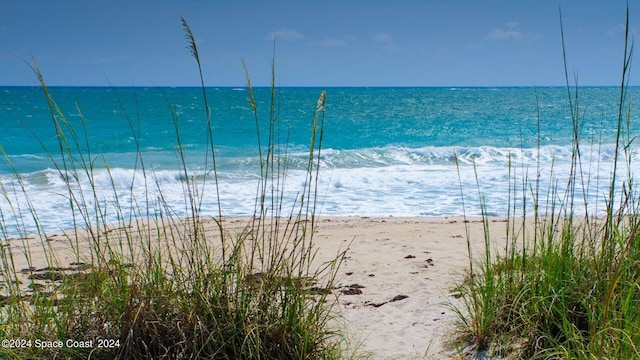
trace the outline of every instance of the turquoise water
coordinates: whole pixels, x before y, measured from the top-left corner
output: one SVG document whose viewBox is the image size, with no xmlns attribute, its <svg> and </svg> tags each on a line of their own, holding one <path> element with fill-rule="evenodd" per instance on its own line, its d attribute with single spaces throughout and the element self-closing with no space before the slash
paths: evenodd
<svg viewBox="0 0 640 360">
<path fill-rule="evenodd" d="M 291 166 L 285 198 L 292 202 L 304 183 L 304 162 L 311 133 L 310 126 L 316 101 L 322 89 L 327 91 L 326 117 L 319 193 L 322 201 L 321 215 L 416 216 L 479 214 L 478 183 L 490 214 L 503 215 L 508 211 L 509 168 L 519 176 L 539 180 L 543 189 L 553 183 L 562 190 L 568 175 L 573 134 L 568 96 L 565 88 L 522 88 L 283 88 L 277 90 L 275 111 L 279 120 L 281 142 L 289 144 Z M 113 202 L 113 184 L 121 202 L 146 197 L 155 188 L 177 213 L 184 207 L 183 175 L 176 159 L 176 132 L 172 111 L 176 116 L 182 144 L 186 151 L 189 170 L 195 175 L 203 172 L 207 136 L 205 111 L 200 88 L 96 88 L 57 87 L 49 89 L 78 135 L 80 147 L 90 149 L 100 196 L 96 201 Z M 10 224 L 16 217 L 10 209 L 25 200 L 13 193 L 17 183 L 10 162 L 23 179 L 43 226 L 55 231 L 72 225 L 64 183 L 49 157 L 60 153 L 50 113 L 41 89 L 34 87 L 0 87 L 0 144 L 10 160 L 0 161 L 0 179 L 8 195 L 0 199 L 0 209 Z M 259 170 L 258 145 L 255 120 L 247 100 L 248 94 L 245 88 L 207 88 L 213 122 L 223 210 L 227 215 L 247 215 L 252 213 Z M 597 213 L 604 205 L 602 198 L 610 172 L 618 110 L 619 89 L 608 87 L 580 87 L 578 91 L 584 177 L 590 184 L 587 202 L 588 211 Z M 262 125 L 265 130 L 269 117 L 270 89 L 258 88 L 256 92 Z M 135 153 L 139 146 L 147 170 L 153 170 L 153 186 L 146 186 Z M 204 205 L 204 213 L 217 214 L 216 198 L 207 196 Z M 636 133 L 640 120 L 632 110 L 630 120 L 631 136 Z M 640 92 L 632 87 L 628 95 L 631 104 L 637 103 Z M 455 153 L 460 158 L 460 168 L 455 167 Z M 461 187 L 465 195 L 465 209 L 462 205 Z"/>
</svg>

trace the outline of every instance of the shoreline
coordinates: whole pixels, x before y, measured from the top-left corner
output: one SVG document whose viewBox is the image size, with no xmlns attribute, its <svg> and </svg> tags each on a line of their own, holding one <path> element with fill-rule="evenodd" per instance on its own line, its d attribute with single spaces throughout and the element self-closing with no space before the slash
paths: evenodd
<svg viewBox="0 0 640 360">
<path fill-rule="evenodd" d="M 318 268 L 345 250 L 346 255 L 338 271 L 333 292 L 339 299 L 332 310 L 339 316 L 331 323 L 332 328 L 347 335 L 350 350 L 359 356 L 371 356 L 377 358 L 444 358 L 456 355 L 455 349 L 447 346 L 452 337 L 457 316 L 451 307 L 460 304 L 455 287 L 462 282 L 469 267 L 467 236 L 467 224 L 472 250 L 480 255 L 484 248 L 483 224 L 480 217 L 469 217 L 466 224 L 463 216 L 437 217 L 374 217 L 320 216 L 317 220 L 313 241 L 317 252 L 313 267 Z M 48 265 L 39 238 L 32 238 L 10 240 L 16 261 L 16 270 L 25 276 L 41 273 Z M 47 235 L 43 244 L 57 255 L 59 268 L 71 273 L 82 271 L 82 263 L 78 263 L 71 246 L 73 240 L 63 233 Z M 496 249 L 502 246 L 500 242 L 504 240 L 505 218 L 489 217 L 491 237 Z M 243 229 L 251 217 L 225 217 L 222 222 L 227 230 L 233 232 Z M 80 255 L 90 255 L 90 242 L 80 236 L 78 244 Z M 212 220 L 205 220 L 204 228 L 214 242 L 218 234 Z M 20 247 L 23 252 L 28 247 L 32 259 L 29 267 L 21 253 L 16 252 Z M 120 225 L 106 231 L 113 235 L 133 228 Z M 155 225 L 149 225 L 145 230 L 153 234 Z"/>
</svg>

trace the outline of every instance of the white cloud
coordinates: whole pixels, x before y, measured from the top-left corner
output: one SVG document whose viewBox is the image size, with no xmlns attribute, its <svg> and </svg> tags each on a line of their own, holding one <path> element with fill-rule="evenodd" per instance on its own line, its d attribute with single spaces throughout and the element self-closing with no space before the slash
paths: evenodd
<svg viewBox="0 0 640 360">
<path fill-rule="evenodd" d="M 523 36 L 522 32 L 516 30 L 519 24 L 518 22 L 508 22 L 501 28 L 495 28 L 488 33 L 485 37 L 491 40 L 517 40 L 522 38 Z"/>
<path fill-rule="evenodd" d="M 519 23 L 517 22 L 507 22 L 506 24 L 505 22 L 505 27 L 509 29 L 513 29 L 519 26 Z"/>
<path fill-rule="evenodd" d="M 273 31 L 266 36 L 265 38 L 268 40 L 275 40 L 273 39 L 282 40 L 295 40 L 302 39 L 305 37 L 297 31 L 293 29 L 290 29 L 284 28 L 279 30 Z"/>
<path fill-rule="evenodd" d="M 392 36 L 390 34 L 382 32 L 377 32 L 372 35 L 372 39 L 377 42 L 388 42 L 392 40 Z"/>
</svg>

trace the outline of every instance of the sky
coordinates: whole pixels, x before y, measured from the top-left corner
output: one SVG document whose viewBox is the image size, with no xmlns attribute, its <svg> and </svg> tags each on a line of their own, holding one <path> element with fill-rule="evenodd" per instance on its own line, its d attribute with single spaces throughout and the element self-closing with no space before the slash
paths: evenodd
<svg viewBox="0 0 640 360">
<path fill-rule="evenodd" d="M 271 65 L 274 58 L 277 86 L 545 86 L 565 84 L 559 14 L 561 8 L 570 81 L 583 85 L 619 85 L 622 70 L 626 0 L 324 0 L 320 1 L 292 0 L 0 0 L 0 86 L 37 85 L 35 77 L 28 64 L 36 61 L 49 86 L 199 86 L 197 65 L 187 49 L 180 16 L 187 20 L 196 38 L 206 83 L 210 86 L 244 86 L 246 82 L 242 63 L 246 63 L 253 85 L 268 86 L 271 81 Z M 640 33 L 640 1 L 629 0 L 630 32 Z M 631 84 L 640 84 L 634 78 L 632 65 Z"/>
</svg>

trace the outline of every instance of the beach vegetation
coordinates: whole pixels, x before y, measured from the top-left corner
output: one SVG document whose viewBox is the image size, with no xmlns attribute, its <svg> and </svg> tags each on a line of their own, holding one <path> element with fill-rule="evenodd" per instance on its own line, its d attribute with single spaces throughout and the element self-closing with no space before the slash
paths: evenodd
<svg viewBox="0 0 640 360">
<path fill-rule="evenodd" d="M 257 176 L 254 214 L 244 218 L 228 217 L 222 212 L 212 112 L 195 38 L 187 22 L 181 18 L 188 49 L 198 66 L 202 91 L 202 119 L 184 119 L 167 98 L 167 115 L 175 131 L 175 153 L 183 190 L 183 208 L 177 210 L 164 201 L 161 183 L 139 144 L 140 121 L 135 117 L 136 109 L 129 109 L 118 99 L 137 150 L 134 155 L 135 170 L 128 194 L 118 190 L 107 159 L 93 151 L 81 105 L 77 108 L 80 124 L 66 115 L 54 99 L 35 60 L 29 63 L 44 94 L 57 140 L 57 148 L 51 151 L 34 134 L 34 140 L 42 144 L 65 189 L 62 195 L 66 198 L 74 226 L 59 233 L 43 227 L 28 188 L 6 152 L 3 160 L 14 169 L 14 181 L 0 184 L 0 193 L 11 206 L 0 209 L 0 340 L 0 358 L 27 359 L 196 359 L 341 359 L 342 336 L 328 327 L 336 299 L 331 290 L 343 255 L 337 253 L 332 261 L 318 263 L 314 238 L 319 202 L 318 185 L 319 165 L 322 148 L 326 93 L 320 92 L 310 124 L 306 179 L 301 190 L 287 184 L 289 146 L 285 129 L 280 127 L 276 106 L 275 66 L 273 62 L 269 119 L 260 117 L 248 70 L 246 71 L 248 102 L 255 117 L 260 165 Z M 207 145 L 197 166 L 189 165 L 180 130 L 185 120 L 202 122 Z M 106 187 L 113 195 L 108 201 L 103 198 L 104 184 L 95 182 L 97 171 L 108 171 L 112 183 Z M 218 203 L 218 214 L 206 215 L 202 211 L 205 201 Z M 299 191 L 294 204 L 289 208 L 283 201 L 285 191 Z M 27 223 L 27 218 L 35 224 L 35 232 Z"/>
<path fill-rule="evenodd" d="M 640 218 L 639 194 L 632 169 L 635 134 L 631 126 L 631 105 L 626 97 L 633 49 L 629 27 L 629 16 L 627 12 L 614 151 L 611 169 L 606 169 L 604 164 L 592 164 L 585 161 L 581 132 L 583 108 L 579 106 L 580 87 L 570 85 L 564 42 L 564 31 L 560 17 L 568 108 L 573 132 L 571 168 L 568 178 L 555 179 L 548 190 L 539 187 L 540 167 L 536 168 L 533 176 L 528 175 L 529 169 L 510 162 L 508 171 L 511 181 L 505 241 L 491 238 L 489 228 L 492 224 L 483 207 L 482 218 L 485 228 L 485 241 L 481 253 L 474 252 L 468 235 L 470 269 L 467 278 L 460 287 L 462 304 L 456 308 L 459 316 L 458 350 L 462 357 L 528 359 L 640 359 Z M 591 182 L 587 169 L 609 172 L 608 191 L 602 194 L 602 203 L 597 214 L 587 210 L 587 196 Z"/>
</svg>

